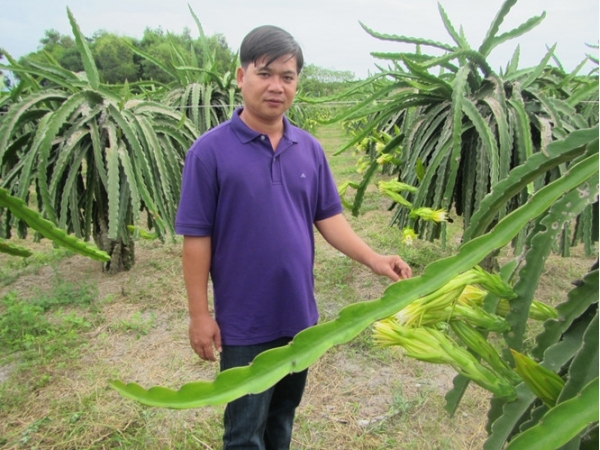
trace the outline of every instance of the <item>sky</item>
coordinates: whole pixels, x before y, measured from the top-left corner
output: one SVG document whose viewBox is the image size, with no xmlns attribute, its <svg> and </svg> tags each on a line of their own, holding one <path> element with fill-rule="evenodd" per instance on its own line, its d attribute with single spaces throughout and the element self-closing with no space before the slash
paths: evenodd
<svg viewBox="0 0 600 450">
<path fill-rule="evenodd" d="M 140 39 L 146 27 L 181 33 L 186 26 L 194 37 L 199 35 L 188 5 L 193 9 L 207 35 L 222 34 L 232 50 L 237 51 L 244 36 L 256 26 L 267 24 L 280 26 L 290 32 L 302 46 L 306 63 L 330 69 L 352 71 L 358 79 L 378 71 L 375 64 L 387 66 L 387 62 L 375 59 L 369 52 L 387 52 L 414 51 L 414 46 L 378 40 L 365 32 L 359 25 L 359 20 L 376 32 L 422 38 L 454 44 L 441 19 L 437 0 L 252 0 L 22 0 L 16 1 L 0 0 L 0 46 L 13 56 L 18 57 L 36 50 L 45 30 L 55 29 L 64 34 L 72 35 L 66 9 L 70 8 L 82 32 L 89 37 L 99 29 Z M 555 53 L 566 71 L 573 70 L 589 53 L 597 57 L 598 49 L 586 47 L 586 43 L 597 45 L 599 38 L 599 0 L 518 0 L 499 29 L 501 33 L 509 31 L 533 17 L 546 13 L 543 22 L 527 34 L 498 46 L 487 59 L 493 69 L 498 70 L 509 62 L 516 46 L 520 45 L 520 68 L 538 65 L 551 45 L 558 44 Z M 439 0 L 455 29 L 463 28 L 467 41 L 472 48 L 478 48 L 504 0 Z M 594 66 L 586 65 L 585 72 Z"/>
</svg>

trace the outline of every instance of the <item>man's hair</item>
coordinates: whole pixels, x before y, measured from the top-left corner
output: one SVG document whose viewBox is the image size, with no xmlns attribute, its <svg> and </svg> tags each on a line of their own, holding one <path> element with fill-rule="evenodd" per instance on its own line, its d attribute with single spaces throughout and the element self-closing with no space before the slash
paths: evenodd
<svg viewBox="0 0 600 450">
<path fill-rule="evenodd" d="M 250 63 L 256 63 L 259 59 L 266 58 L 266 65 L 268 65 L 280 57 L 285 55 L 289 55 L 296 58 L 298 75 L 304 64 L 302 49 L 290 33 L 278 27 L 270 25 L 265 25 L 256 28 L 249 33 L 247 35 L 242 42 L 240 49 L 240 59 L 242 67 L 247 68 Z"/>
</svg>

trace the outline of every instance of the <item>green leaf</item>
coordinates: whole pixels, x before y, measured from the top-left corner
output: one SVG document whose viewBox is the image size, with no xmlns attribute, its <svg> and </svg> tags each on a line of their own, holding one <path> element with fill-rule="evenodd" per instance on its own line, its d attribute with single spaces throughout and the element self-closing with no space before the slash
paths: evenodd
<svg viewBox="0 0 600 450">
<path fill-rule="evenodd" d="M 44 207 L 44 211 L 52 222 L 56 222 L 56 213 L 54 207 L 54 203 L 50 198 L 48 187 L 47 173 L 48 169 L 48 163 L 50 159 L 50 151 L 54 140 L 64 125 L 71 117 L 72 112 L 83 104 L 86 100 L 84 94 L 80 92 L 69 97 L 55 112 L 51 113 L 49 120 L 46 127 L 39 127 L 37 131 L 41 138 L 35 140 L 40 144 L 37 146 L 33 146 L 30 151 L 38 154 L 38 186 Z"/>
<path fill-rule="evenodd" d="M 502 43 L 520 36 L 528 32 L 540 23 L 545 17 L 545 12 L 540 16 L 535 16 L 529 19 L 524 23 L 512 30 L 497 37 L 497 35 L 499 28 L 507 14 L 517 1 L 518 0 L 506 0 L 497 14 L 488 31 L 479 49 L 479 52 L 486 57 L 490 54 L 491 50 Z"/>
<path fill-rule="evenodd" d="M 415 168 L 417 178 L 419 182 L 422 182 L 426 172 L 426 169 L 420 156 L 417 160 Z"/>
<path fill-rule="evenodd" d="M 479 51 L 485 55 L 483 56 L 488 56 L 492 49 L 505 42 L 525 34 L 540 24 L 547 14 L 545 12 L 539 16 L 534 16 L 518 27 L 508 32 L 494 38 L 490 43 L 486 53 Z"/>
<path fill-rule="evenodd" d="M 569 368 L 567 381 L 558 399 L 559 403 L 574 397 L 580 392 L 583 387 L 595 378 L 598 378 L 599 366 L 599 347 L 598 342 L 599 338 L 598 313 L 596 312 L 587 329 L 583 337 L 583 342 L 581 347 L 574 356 Z"/>
<path fill-rule="evenodd" d="M 483 55 L 477 51 L 470 49 L 462 49 L 446 54 L 436 58 L 430 58 L 422 63 L 423 67 L 428 68 L 437 66 L 448 67 L 454 72 L 459 71 L 451 66 L 448 66 L 448 62 L 454 59 L 458 59 L 462 66 L 466 65 L 461 61 L 465 58 L 472 62 L 481 69 L 485 77 L 491 75 L 494 71 L 488 63 Z"/>
<path fill-rule="evenodd" d="M 0 253 L 3 253 L 15 256 L 23 257 L 27 257 L 32 256 L 33 252 L 26 248 L 12 243 L 0 237 Z"/>
<path fill-rule="evenodd" d="M 467 66 L 463 66 L 459 70 L 454 80 L 452 96 L 452 150 L 450 156 L 447 173 L 447 179 L 442 201 L 442 208 L 445 210 L 450 210 L 456 179 L 457 177 L 462 147 L 463 115 L 463 102 L 466 91 L 467 77 L 469 72 Z"/>
<path fill-rule="evenodd" d="M 452 24 L 441 4 L 438 1 L 438 9 L 440 13 L 443 23 L 446 29 L 452 38 L 460 48 L 464 49 L 468 49 L 470 48 L 464 37 L 457 33 Z"/>
<path fill-rule="evenodd" d="M 17 196 L 24 199 L 28 198 L 31 181 L 34 178 L 36 169 L 35 165 L 38 156 L 37 152 L 29 151 L 23 154 L 22 162 L 23 166 L 20 170 L 20 179 L 19 177 Z M 47 114 L 38 122 L 38 129 L 45 129 L 47 126 L 51 118 L 51 114 Z M 40 141 L 44 139 L 44 134 L 36 133 L 32 142 L 31 147 L 36 148 L 40 146 Z"/>
<path fill-rule="evenodd" d="M 10 195 L 7 190 L 0 188 L 0 207 L 8 208 L 15 216 L 24 221 L 32 228 L 39 232 L 45 237 L 53 241 L 60 246 L 77 253 L 99 261 L 106 262 L 110 260 L 110 256 L 106 252 L 100 251 L 97 247 L 80 240 L 67 235 L 66 232 L 54 226 L 52 222 L 42 218 L 40 214 L 26 206 L 25 202 L 18 198 Z"/>
<path fill-rule="evenodd" d="M 533 450 L 539 450 L 556 449 L 567 443 L 590 424 L 598 420 L 599 411 L 598 404 L 599 389 L 598 378 L 592 381 L 580 392 L 578 396 L 557 405 L 546 413 L 539 423 L 516 437 L 507 445 L 506 450 L 518 450 L 522 449 Z"/>
<path fill-rule="evenodd" d="M 463 110 L 475 127 L 483 144 L 483 145 L 487 152 L 489 163 L 490 183 L 492 188 L 499 182 L 499 159 L 497 143 L 494 135 L 474 103 L 468 99 L 464 99 L 462 106 Z"/>
<path fill-rule="evenodd" d="M 41 64 L 43 63 L 28 61 L 26 66 L 15 67 L 9 66 L 11 71 L 15 72 L 20 77 L 27 75 L 31 76 L 35 75 L 40 79 L 48 81 L 67 91 L 72 91 L 79 88 L 89 87 L 88 83 L 85 82 L 78 78 L 75 73 L 62 69 L 57 65 Z M 70 75 L 64 75 L 67 71 Z"/>
<path fill-rule="evenodd" d="M 520 45 L 517 45 L 509 63 L 506 70 L 506 74 L 508 75 L 513 73 L 517 71 L 518 69 L 520 54 Z"/>
<path fill-rule="evenodd" d="M 141 200 L 135 174 L 129 154 L 123 146 L 120 146 L 118 152 L 120 161 L 125 176 L 124 178 L 128 185 L 131 196 L 131 201 L 133 213 L 133 219 L 134 223 L 137 222 L 141 208 Z"/>
<path fill-rule="evenodd" d="M 99 131 L 98 129 L 98 125 L 95 121 L 91 121 L 88 125 L 90 130 L 90 135 L 92 142 L 92 146 L 95 170 L 96 170 L 104 188 L 106 191 L 108 188 L 108 177 L 104 163 L 103 154 L 104 154 L 104 150 L 101 144 Z"/>
<path fill-rule="evenodd" d="M 511 167 L 513 142 L 512 137 L 509 131 L 508 119 L 506 109 L 506 101 L 502 84 L 500 79 L 494 77 L 494 96 L 490 95 L 482 98 L 482 102 L 486 103 L 489 107 L 491 111 L 496 123 L 499 147 L 499 179 L 503 179 L 508 176 Z"/>
<path fill-rule="evenodd" d="M 122 224 L 119 221 L 120 199 L 120 184 L 119 149 L 123 144 L 115 139 L 105 151 L 107 162 L 108 188 L 108 214 L 109 222 L 108 237 L 114 240 L 118 240 L 118 231 Z"/>
<path fill-rule="evenodd" d="M 412 73 L 417 76 L 420 83 L 420 90 L 424 90 L 432 85 L 436 87 L 440 87 L 444 93 L 444 98 L 451 97 L 452 91 L 452 86 L 441 78 L 430 74 L 427 70 L 427 68 L 422 66 L 406 57 L 402 57 L 402 60 L 410 71 Z"/>
<path fill-rule="evenodd" d="M 352 212 L 353 216 L 358 216 L 366 190 L 371 179 L 379 166 L 376 160 L 373 160 L 365 172 L 357 191 L 353 205 Z M 388 154 L 394 151 L 400 144 L 404 138 L 403 134 L 399 134 L 384 146 L 381 152 L 383 154 Z"/>
<path fill-rule="evenodd" d="M 0 129 L 0 164 L 2 163 L 10 138 L 15 134 L 17 126 L 26 114 L 30 111 L 33 106 L 46 102 L 54 100 L 63 100 L 67 98 L 67 94 L 57 91 L 44 91 L 46 92 L 32 94 L 19 103 L 14 104 L 2 118 Z"/>
<path fill-rule="evenodd" d="M 63 180 L 63 187 L 62 198 L 60 201 L 60 214 L 59 227 L 66 229 L 71 226 L 77 238 L 83 236 L 80 219 L 81 213 L 78 203 L 78 196 L 83 193 L 80 192 L 78 183 L 80 175 L 84 171 L 83 164 L 84 157 L 86 152 L 86 148 L 82 146 L 73 146 L 76 150 L 68 168 L 66 179 Z M 71 220 L 67 223 L 69 216 Z"/>
<path fill-rule="evenodd" d="M 540 63 L 536 67 L 533 72 L 531 72 L 527 79 L 522 82 L 522 89 L 526 89 L 538 79 L 546 67 L 556 48 L 557 44 L 551 47 Z"/>
<path fill-rule="evenodd" d="M 531 130 L 531 126 L 524 102 L 520 92 L 515 87 L 513 94 L 512 99 L 508 100 L 508 104 L 513 108 L 509 112 L 511 118 L 514 118 L 513 122 L 516 136 L 516 156 L 517 164 L 525 162 L 533 153 L 533 144 Z M 532 194 L 534 189 L 533 184 L 527 185 L 527 193 Z"/>
<path fill-rule="evenodd" d="M 497 13 L 489 28 L 483 41 L 479 49 L 480 53 L 487 55 L 490 51 L 492 42 L 495 38 L 504 19 L 509 12 L 512 7 L 516 4 L 517 0 L 505 0 L 500 9 Z"/>
<path fill-rule="evenodd" d="M 435 41 L 424 39 L 403 36 L 393 35 L 381 33 L 376 32 L 368 27 L 363 23 L 359 21 L 360 26 L 369 34 L 373 37 L 382 40 L 387 41 L 407 43 L 430 46 L 436 48 L 444 50 L 451 51 L 456 49 L 452 46 Z"/>
<path fill-rule="evenodd" d="M 580 155 L 584 154 L 588 146 L 597 154 L 598 148 L 598 127 L 590 129 L 578 131 L 570 134 L 567 139 L 554 142 L 548 146 L 545 153 L 536 153 L 522 165 L 512 170 L 509 177 L 499 182 L 493 191 L 483 201 L 479 210 L 473 215 L 470 225 L 465 231 L 464 240 L 467 241 L 483 233 L 498 212 L 510 198 L 519 192 L 529 183 L 542 174 L 555 167 Z"/>
<path fill-rule="evenodd" d="M 82 60 L 89 84 L 92 89 L 98 89 L 100 84 L 99 75 L 93 56 L 84 36 L 81 31 L 70 9 L 67 6 L 67 12 L 78 50 L 81 56 Z"/>
<path fill-rule="evenodd" d="M 559 233 L 563 229 L 563 225 L 573 220 L 587 205 L 596 202 L 598 191 L 598 173 L 577 188 L 568 192 L 552 206 L 540 221 L 540 226 L 535 228 L 527 250 L 524 256 L 524 262 L 520 268 L 520 277 L 513 287 L 517 297 L 510 301 L 510 311 L 505 318 L 511 327 L 510 332 L 505 333 L 505 341 L 508 347 L 513 350 L 522 351 L 529 312 L 541 276 L 544 271 L 545 262 Z"/>
<path fill-rule="evenodd" d="M 516 387 L 518 395 L 517 400 L 513 402 L 508 402 L 497 399 L 492 402 L 493 406 L 489 413 L 488 432 L 489 436 L 484 445 L 484 450 L 498 450 L 503 449 L 506 442 L 521 422 L 523 417 L 531 412 L 536 397 L 523 383 Z M 581 346 L 584 334 L 588 324 L 577 322 L 566 332 L 560 342 L 549 348 L 545 355 L 545 359 L 540 363 L 546 368 L 556 372 L 567 363 Z"/>
<path fill-rule="evenodd" d="M 171 188 L 172 184 L 178 185 L 177 180 L 172 180 L 166 166 L 164 157 L 165 149 L 162 148 L 155 132 L 152 127 L 152 124 L 144 117 L 137 116 L 137 122 L 140 130 L 146 141 L 147 154 L 151 159 L 155 168 L 157 183 L 162 192 L 162 197 L 156 192 L 157 196 L 165 206 L 169 212 L 167 217 L 175 217 L 175 212 L 174 206 L 178 203 L 178 198 Z"/>
<path fill-rule="evenodd" d="M 592 98 L 598 99 L 598 83 L 597 79 L 595 80 L 591 80 L 587 85 L 573 93 L 566 101 L 570 106 L 576 107 L 582 102 L 588 101 Z"/>
<path fill-rule="evenodd" d="M 573 322 L 582 315 L 585 310 L 598 300 L 598 269 L 587 274 L 583 279 L 581 284 L 570 291 L 566 301 L 557 306 L 559 316 L 559 320 L 549 320 L 544 323 L 544 331 L 536 337 L 536 346 L 532 351 L 532 355 L 539 359 L 541 359 L 548 348 L 557 343 L 566 330 L 570 327 Z"/>
<path fill-rule="evenodd" d="M 207 39 L 204 33 L 203 28 L 197 16 L 194 12 L 190 5 L 188 4 L 189 10 L 196 24 L 199 34 L 199 40 L 202 50 L 203 62 L 202 67 L 208 67 L 210 60 L 210 56 L 211 54 Z"/>
<path fill-rule="evenodd" d="M 128 150 L 132 154 L 132 158 L 135 162 L 134 168 L 136 172 L 137 183 L 140 195 L 154 222 L 162 235 L 166 227 L 162 217 L 168 217 L 166 214 L 165 206 L 160 203 L 157 204 L 154 200 L 159 198 L 153 174 L 146 154 L 134 130 L 124 115 L 113 105 L 109 103 L 108 111 L 115 122 L 119 127 L 123 133 L 128 143 Z M 119 224 L 120 228 L 127 224 Z M 173 225 L 169 222 L 170 229 Z"/>
</svg>

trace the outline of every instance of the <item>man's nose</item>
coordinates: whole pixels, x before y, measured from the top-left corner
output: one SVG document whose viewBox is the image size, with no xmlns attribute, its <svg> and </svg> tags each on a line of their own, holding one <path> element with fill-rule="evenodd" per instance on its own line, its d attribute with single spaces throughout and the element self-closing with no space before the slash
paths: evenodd
<svg viewBox="0 0 600 450">
<path fill-rule="evenodd" d="M 282 77 L 274 76 L 272 77 L 271 78 L 269 88 L 271 91 L 280 92 L 283 90 L 283 80 L 280 78 Z"/>
</svg>

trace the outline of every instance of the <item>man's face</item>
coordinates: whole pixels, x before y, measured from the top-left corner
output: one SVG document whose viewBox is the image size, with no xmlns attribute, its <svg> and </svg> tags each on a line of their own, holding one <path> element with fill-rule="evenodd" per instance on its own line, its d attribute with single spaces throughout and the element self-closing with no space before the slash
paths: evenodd
<svg viewBox="0 0 600 450">
<path fill-rule="evenodd" d="M 285 55 L 270 63 L 267 67 L 265 58 L 260 59 L 255 63 L 250 63 L 246 69 L 238 68 L 237 79 L 238 86 L 241 90 L 245 108 L 244 112 L 250 115 L 252 119 L 262 123 L 269 123 L 279 121 L 292 104 L 297 88 L 298 78 L 296 58 L 289 55 Z"/>
</svg>

